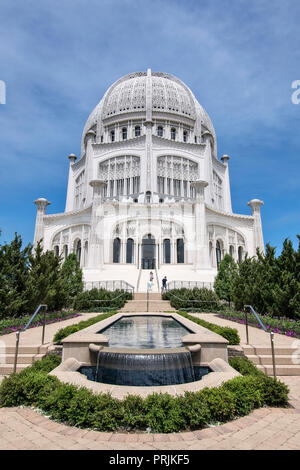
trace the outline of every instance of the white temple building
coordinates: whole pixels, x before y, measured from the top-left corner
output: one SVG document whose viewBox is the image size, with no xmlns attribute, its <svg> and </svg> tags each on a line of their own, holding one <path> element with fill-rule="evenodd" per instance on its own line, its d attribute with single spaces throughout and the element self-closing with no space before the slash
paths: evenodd
<svg viewBox="0 0 300 470">
<path fill-rule="evenodd" d="M 70 162 L 65 212 L 55 214 L 46 214 L 46 209 L 50 202 L 43 198 L 36 199 L 37 213 L 34 243 L 43 238 L 43 247 L 65 257 L 72 252 L 76 253 L 83 269 L 85 282 L 121 280 L 128 282 L 138 291 L 145 291 L 150 270 L 154 271 L 155 279 L 154 290 L 158 290 L 162 277 L 167 276 L 168 281 L 195 281 L 209 283 L 214 281 L 220 260 L 229 252 L 237 261 L 243 259 L 246 252 L 251 256 L 255 255 L 257 247 L 264 253 L 264 247 L 260 211 L 261 201 L 255 198 L 248 203 L 252 212 L 250 216 L 232 213 L 228 160 L 227 154 L 218 159 L 216 136 L 211 120 L 188 87 L 175 76 L 149 70 L 145 72 L 131 73 L 121 78 L 110 87 L 89 117 L 83 132 L 80 159 L 73 154 L 69 155 Z"/>
</svg>

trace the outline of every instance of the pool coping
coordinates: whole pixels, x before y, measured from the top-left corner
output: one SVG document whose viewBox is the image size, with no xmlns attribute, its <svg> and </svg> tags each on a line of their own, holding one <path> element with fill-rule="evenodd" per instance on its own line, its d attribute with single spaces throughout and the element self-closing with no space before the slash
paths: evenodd
<svg viewBox="0 0 300 470">
<path fill-rule="evenodd" d="M 92 381 L 78 371 L 82 366 L 91 365 L 87 363 L 80 362 L 74 358 L 68 358 L 49 374 L 56 377 L 62 382 L 70 384 L 80 387 L 84 387 L 89 389 L 95 393 L 109 393 L 113 398 L 122 399 L 129 395 L 138 395 L 144 398 L 154 393 L 167 393 L 173 396 L 178 396 L 183 395 L 187 392 L 196 392 L 206 387 L 220 387 L 223 383 L 240 375 L 237 371 L 230 366 L 227 362 L 220 358 L 217 358 L 207 364 L 202 364 L 209 367 L 213 371 L 208 374 L 203 376 L 201 380 L 184 384 L 163 386 L 126 386 L 106 384 Z"/>
</svg>

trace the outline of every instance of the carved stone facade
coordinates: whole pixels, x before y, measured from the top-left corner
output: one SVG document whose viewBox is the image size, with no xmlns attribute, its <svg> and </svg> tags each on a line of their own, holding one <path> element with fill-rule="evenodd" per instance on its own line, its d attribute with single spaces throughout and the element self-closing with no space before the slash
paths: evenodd
<svg viewBox="0 0 300 470">
<path fill-rule="evenodd" d="M 89 117 L 83 131 L 81 155 L 79 159 L 73 154 L 69 155 L 70 164 L 65 213 L 46 215 L 47 199 L 37 199 L 37 217 L 34 243 L 43 238 L 44 249 L 51 249 L 65 257 L 72 252 L 76 253 L 84 270 L 85 279 L 90 281 L 118 279 L 129 280 L 137 289 L 142 269 L 156 269 L 159 278 L 168 273 L 169 279 L 185 280 L 213 281 L 220 261 L 226 253 L 230 253 L 238 262 L 247 254 L 254 256 L 257 248 L 264 251 L 260 212 L 261 201 L 257 199 L 250 201 L 252 215 L 239 215 L 232 212 L 228 163 L 229 157 L 225 155 L 218 159 L 216 136 L 211 120 L 188 87 L 177 78 L 164 73 L 149 71 L 133 73 L 123 77 L 111 86 Z"/>
</svg>

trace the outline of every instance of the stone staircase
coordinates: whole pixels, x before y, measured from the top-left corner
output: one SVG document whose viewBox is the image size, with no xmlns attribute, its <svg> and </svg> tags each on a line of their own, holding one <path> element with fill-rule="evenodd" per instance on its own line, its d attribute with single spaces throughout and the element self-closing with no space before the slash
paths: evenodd
<svg viewBox="0 0 300 470">
<path fill-rule="evenodd" d="M 275 361 L 276 375 L 281 376 L 300 376 L 300 354 L 296 355 L 297 351 L 295 348 L 275 347 Z M 273 368 L 271 347 L 252 346 L 248 345 L 242 345 L 243 350 L 248 359 L 252 361 L 257 367 L 268 375 L 273 375 Z M 295 363 L 298 359 L 299 363 Z"/>
<path fill-rule="evenodd" d="M 147 293 L 140 293 L 142 292 L 134 294 L 133 300 L 127 302 L 124 307 L 119 311 L 123 312 L 147 312 Z M 175 311 L 175 309 L 171 307 L 170 302 L 162 300 L 160 293 L 149 293 L 149 297 L 148 312 L 154 312 Z"/>
<path fill-rule="evenodd" d="M 19 372 L 27 367 L 31 366 L 34 362 L 39 360 L 43 358 L 46 354 L 48 346 L 19 346 L 16 372 Z M 12 373 L 14 368 L 15 352 L 15 346 L 7 346 L 5 349 L 5 355 L 3 349 L 1 350 L 0 357 L 0 375 L 8 375 Z"/>
</svg>

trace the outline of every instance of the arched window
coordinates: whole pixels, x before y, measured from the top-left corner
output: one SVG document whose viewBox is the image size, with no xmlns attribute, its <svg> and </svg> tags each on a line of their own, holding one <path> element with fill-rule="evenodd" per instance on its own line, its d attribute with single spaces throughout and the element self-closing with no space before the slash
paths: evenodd
<svg viewBox="0 0 300 470">
<path fill-rule="evenodd" d="M 183 141 L 186 142 L 187 142 L 188 138 L 188 133 L 185 129 L 183 132 Z"/>
<path fill-rule="evenodd" d="M 122 129 L 122 139 L 125 140 L 127 139 L 127 128 L 125 127 L 123 128 Z"/>
<path fill-rule="evenodd" d="M 163 137 L 163 128 L 162 126 L 158 126 L 157 129 L 157 134 L 159 137 Z"/>
<path fill-rule="evenodd" d="M 121 242 L 119 238 L 115 238 L 113 242 L 113 263 L 120 263 L 120 248 Z"/>
<path fill-rule="evenodd" d="M 212 266 L 213 262 L 213 247 L 212 242 L 209 242 L 209 255 L 210 263 Z"/>
<path fill-rule="evenodd" d="M 64 259 L 66 259 L 68 255 L 68 245 L 64 245 L 63 249 L 63 253 Z"/>
<path fill-rule="evenodd" d="M 148 191 L 146 193 L 146 203 L 149 204 L 151 203 L 151 193 L 152 192 Z"/>
<path fill-rule="evenodd" d="M 76 255 L 79 265 L 81 262 L 81 240 L 78 240 L 76 246 Z"/>
<path fill-rule="evenodd" d="M 86 241 L 84 245 L 84 266 L 87 266 L 88 256 L 88 241 Z"/>
<path fill-rule="evenodd" d="M 176 139 L 176 129 L 175 128 L 171 128 L 171 139 L 174 140 Z"/>
<path fill-rule="evenodd" d="M 177 263 L 184 263 L 184 241 L 181 237 L 181 239 L 177 239 Z"/>
<path fill-rule="evenodd" d="M 115 140 L 115 132 L 113 129 L 110 133 L 111 138 L 111 142 L 114 142 Z"/>
<path fill-rule="evenodd" d="M 59 246 L 57 245 L 55 246 L 54 247 L 54 252 L 55 256 L 59 256 Z"/>
<path fill-rule="evenodd" d="M 242 262 L 243 260 L 243 248 L 244 247 L 240 246 L 238 248 L 238 262 Z"/>
<path fill-rule="evenodd" d="M 230 245 L 229 249 L 229 253 L 231 257 L 234 257 L 234 246 L 232 245 Z"/>
<path fill-rule="evenodd" d="M 133 263 L 134 245 L 134 240 L 130 238 L 128 240 L 127 238 L 126 251 L 126 263 Z"/>
<path fill-rule="evenodd" d="M 165 239 L 163 242 L 163 262 L 166 263 L 170 263 L 171 261 L 171 252 L 170 239 Z"/>
<path fill-rule="evenodd" d="M 137 137 L 141 135 L 141 127 L 137 125 L 136 127 L 135 125 L 135 136 Z"/>
<path fill-rule="evenodd" d="M 216 243 L 216 254 L 217 266 L 219 269 L 219 265 L 221 261 L 222 252 L 221 249 L 221 245 L 219 240 L 217 240 Z"/>
</svg>

